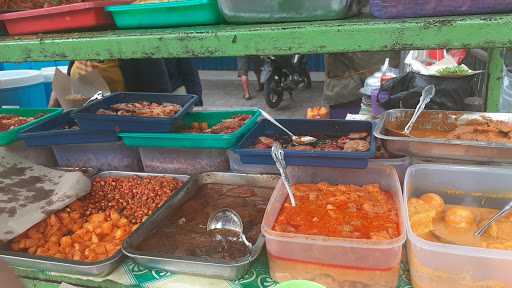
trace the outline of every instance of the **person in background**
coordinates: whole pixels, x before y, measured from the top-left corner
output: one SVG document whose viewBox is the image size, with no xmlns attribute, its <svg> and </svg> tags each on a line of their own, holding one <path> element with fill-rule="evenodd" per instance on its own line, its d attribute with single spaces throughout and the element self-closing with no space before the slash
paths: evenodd
<svg viewBox="0 0 512 288">
<path fill-rule="evenodd" d="M 71 78 L 75 79 L 93 70 L 98 71 L 102 76 L 110 88 L 111 92 L 141 92 L 156 93 L 191 94 L 199 96 L 199 101 L 195 104 L 202 107 L 202 87 L 198 72 L 190 59 L 139 59 L 119 60 L 97 61 L 75 61 L 71 63 L 68 69 L 68 73 Z M 50 107 L 54 107 L 58 106 L 58 101 L 53 94 L 50 103 Z"/>
<path fill-rule="evenodd" d="M 390 58 L 390 67 L 399 67 L 400 63 L 400 52 L 368 52 L 366 53 L 345 53 L 329 54 L 325 56 L 326 72 L 326 79 L 324 83 L 323 101 L 324 105 L 329 106 L 331 118 L 338 119 L 344 119 L 348 113 L 353 114 L 358 114 L 360 110 L 362 96 L 359 91 L 364 85 L 365 80 L 382 66 L 386 58 Z"/>
<path fill-rule="evenodd" d="M 248 74 L 249 76 L 250 66 L 253 65 L 255 69 L 253 70 L 256 75 L 258 86 L 257 91 L 263 91 L 264 87 L 261 81 L 261 73 L 264 62 L 263 58 L 256 56 L 247 56 L 243 57 L 237 57 L 238 72 L 238 76 L 240 79 L 243 91 L 243 99 L 249 100 L 252 98 L 250 90 L 250 84 Z"/>
</svg>

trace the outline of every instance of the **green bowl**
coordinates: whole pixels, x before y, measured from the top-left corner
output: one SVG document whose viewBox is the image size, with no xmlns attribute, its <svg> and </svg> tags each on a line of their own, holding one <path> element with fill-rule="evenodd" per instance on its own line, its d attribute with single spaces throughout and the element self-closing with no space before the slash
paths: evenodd
<svg viewBox="0 0 512 288">
<path fill-rule="evenodd" d="M 294 281 L 290 281 L 284 282 L 278 285 L 276 288 L 326 288 L 326 287 L 314 282 L 303 280 L 292 280 Z"/>
</svg>

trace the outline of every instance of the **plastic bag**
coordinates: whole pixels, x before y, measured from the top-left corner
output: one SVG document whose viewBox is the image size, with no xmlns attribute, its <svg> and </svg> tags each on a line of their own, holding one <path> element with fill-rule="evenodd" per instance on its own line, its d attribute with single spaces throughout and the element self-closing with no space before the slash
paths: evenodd
<svg viewBox="0 0 512 288">
<path fill-rule="evenodd" d="M 408 73 L 386 83 L 381 87 L 381 91 L 389 93 L 390 97 L 385 100 L 379 98 L 379 104 L 386 110 L 403 108 L 408 109 L 415 109 L 421 96 L 423 89 L 427 86 L 432 84 L 436 86 L 436 94 L 427 106 L 426 110 L 441 110 L 460 111 L 464 110 L 464 99 L 475 95 L 473 85 L 476 75 L 470 75 L 462 77 L 443 77 L 428 75 L 424 75 L 412 72 Z"/>
</svg>

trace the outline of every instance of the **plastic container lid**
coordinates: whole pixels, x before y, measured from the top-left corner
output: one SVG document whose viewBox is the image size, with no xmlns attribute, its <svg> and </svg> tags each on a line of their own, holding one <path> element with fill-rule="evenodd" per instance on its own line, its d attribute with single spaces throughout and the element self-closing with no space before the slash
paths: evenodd
<svg viewBox="0 0 512 288">
<path fill-rule="evenodd" d="M 7 71 L 0 71 L 0 89 L 14 88 L 19 87 L 27 86 L 37 84 L 44 82 L 44 78 L 40 71 L 36 70 L 9 70 Z"/>
<path fill-rule="evenodd" d="M 51 14 L 67 13 L 74 12 L 87 9 L 97 8 L 101 8 L 114 5 L 118 5 L 127 4 L 131 2 L 131 0 L 114 0 L 110 1 L 97 1 L 78 3 L 66 5 L 63 5 L 45 8 L 35 9 L 4 14 L 0 15 L 0 20 L 15 20 L 23 18 L 34 17 L 43 15 L 47 16 Z"/>
<path fill-rule="evenodd" d="M 43 68 L 41 69 L 41 73 L 43 76 L 44 82 L 52 82 L 54 77 L 55 71 L 57 69 L 61 70 L 61 72 L 66 73 L 67 73 L 67 66 L 61 66 L 57 67 L 49 67 Z"/>
<path fill-rule="evenodd" d="M 287 281 L 280 284 L 275 288 L 325 288 L 325 286 L 323 286 L 314 282 L 303 280 L 294 280 L 290 281 Z"/>
</svg>

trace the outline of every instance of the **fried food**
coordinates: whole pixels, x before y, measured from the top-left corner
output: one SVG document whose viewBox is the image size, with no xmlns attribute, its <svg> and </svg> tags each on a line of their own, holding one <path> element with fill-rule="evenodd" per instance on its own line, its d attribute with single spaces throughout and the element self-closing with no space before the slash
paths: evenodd
<svg viewBox="0 0 512 288">
<path fill-rule="evenodd" d="M 123 242 L 144 220 L 148 216 L 159 207 L 176 191 L 181 187 L 182 182 L 174 178 L 149 176 L 143 177 L 134 176 L 132 177 L 111 177 L 97 178 L 93 181 L 90 193 L 30 228 L 11 242 L 10 247 L 13 251 L 26 252 L 32 255 L 52 257 L 87 262 L 93 262 L 103 260 L 112 256 L 119 250 Z"/>
<path fill-rule="evenodd" d="M 141 101 L 133 103 L 123 103 L 112 105 L 111 104 L 110 109 L 99 109 L 95 114 L 102 115 L 132 116 L 147 117 L 171 117 L 175 115 L 182 110 L 182 107 L 179 105 L 171 103 L 162 103 L 162 104 L 146 102 L 147 101 Z"/>
<path fill-rule="evenodd" d="M 0 132 L 7 131 L 26 124 L 39 118 L 43 117 L 46 114 L 39 114 L 33 117 L 23 117 L 18 115 L 4 114 L 0 114 Z"/>
<path fill-rule="evenodd" d="M 473 227 L 476 222 L 476 217 L 472 211 L 463 207 L 454 207 L 448 208 L 445 212 L 444 219 L 445 223 L 453 227 L 460 228 L 466 228 Z"/>
<path fill-rule="evenodd" d="M 315 151 L 338 152 L 344 151 L 347 152 L 367 152 L 370 148 L 370 140 L 367 132 L 353 132 L 347 136 L 337 137 L 318 137 L 319 141 L 313 143 L 302 145 L 296 145 L 288 141 L 281 139 L 272 139 L 268 137 L 259 137 L 253 148 L 260 149 L 271 149 L 273 145 L 274 141 L 278 141 L 282 144 L 284 149 L 299 151 Z"/>
<path fill-rule="evenodd" d="M 196 122 L 192 123 L 191 129 L 181 131 L 185 133 L 210 134 L 230 134 L 235 132 L 239 130 L 251 117 L 251 115 L 237 115 L 229 119 L 223 120 L 220 124 L 215 125 L 211 128 L 208 127 L 208 123 L 204 122 Z"/>
<path fill-rule="evenodd" d="M 430 206 L 436 211 L 436 215 L 441 213 L 444 211 L 445 207 L 445 203 L 443 199 L 438 195 L 434 193 L 428 193 L 421 196 L 420 199 Z"/>
</svg>

